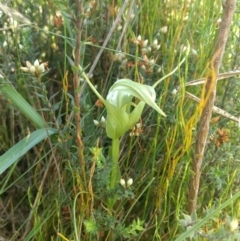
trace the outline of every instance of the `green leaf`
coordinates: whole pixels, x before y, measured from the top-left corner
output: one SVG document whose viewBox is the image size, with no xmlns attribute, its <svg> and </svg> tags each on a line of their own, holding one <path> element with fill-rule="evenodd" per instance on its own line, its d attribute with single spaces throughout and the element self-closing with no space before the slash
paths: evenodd
<svg viewBox="0 0 240 241">
<path fill-rule="evenodd" d="M 98 232 L 98 228 L 96 223 L 94 219 L 90 218 L 89 220 L 85 220 L 84 223 L 86 230 L 87 233 L 96 234 Z"/>
<path fill-rule="evenodd" d="M 48 128 L 50 129 L 40 129 L 33 132 L 29 135 L 20 141 L 1 156 L 0 157 L 0 174 L 1 174 L 8 168 L 17 161 L 33 147 L 40 142 L 46 138 L 57 132 L 57 130 L 56 129 L 52 129 Z"/>
<path fill-rule="evenodd" d="M 38 112 L 19 94 L 12 86 L 8 84 L 4 84 L 1 89 L 1 90 L 6 97 L 15 105 L 20 112 L 21 112 L 31 121 L 39 128 L 43 128 L 46 127 L 46 123 L 45 122 Z"/>
</svg>

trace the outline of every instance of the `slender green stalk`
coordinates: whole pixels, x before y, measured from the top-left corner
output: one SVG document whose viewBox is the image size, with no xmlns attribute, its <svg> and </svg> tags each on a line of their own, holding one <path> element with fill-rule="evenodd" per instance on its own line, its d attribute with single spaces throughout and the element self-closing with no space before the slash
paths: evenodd
<svg viewBox="0 0 240 241">
<path fill-rule="evenodd" d="M 116 139 L 112 139 L 112 156 L 113 166 L 111 176 L 110 184 L 110 188 L 114 188 L 116 185 L 117 180 L 120 179 L 120 172 L 118 160 L 119 158 L 119 140 L 118 138 Z"/>
<path fill-rule="evenodd" d="M 112 150 L 111 148 L 112 154 L 111 152 L 113 164 L 111 175 L 110 178 L 110 189 L 114 189 L 116 187 L 117 181 L 119 181 L 121 176 L 120 174 L 120 170 L 118 161 L 119 157 L 119 147 L 120 143 L 118 138 L 114 139 L 112 139 Z M 111 211 L 116 201 L 116 197 L 114 194 L 114 197 L 108 200 L 108 205 Z"/>
</svg>

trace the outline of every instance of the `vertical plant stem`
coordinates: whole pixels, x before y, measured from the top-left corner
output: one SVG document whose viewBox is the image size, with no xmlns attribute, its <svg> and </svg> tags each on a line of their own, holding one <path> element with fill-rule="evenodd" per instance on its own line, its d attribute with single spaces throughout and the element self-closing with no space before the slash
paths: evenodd
<svg viewBox="0 0 240 241">
<path fill-rule="evenodd" d="M 75 41 L 76 39 L 74 55 L 75 55 L 74 63 L 75 65 L 75 69 L 73 74 L 74 96 L 75 105 L 74 110 L 75 108 L 74 113 L 76 129 L 76 141 L 78 149 L 78 155 L 80 168 L 80 172 L 78 173 L 77 174 L 78 186 L 80 190 L 81 195 L 80 196 L 79 208 L 80 210 L 81 216 L 87 217 L 90 215 L 90 211 L 87 200 L 88 198 L 85 193 L 85 191 L 87 188 L 86 176 L 85 169 L 85 162 L 84 158 L 83 149 L 84 148 L 81 136 L 81 127 L 80 123 L 81 119 L 80 114 L 80 96 L 81 98 L 80 91 L 81 89 L 79 76 L 80 56 L 80 45 L 82 30 L 82 22 L 83 4 L 81 0 L 76 0 L 76 7 L 77 5 L 75 24 L 76 30 L 76 34 Z M 88 234 L 87 233 L 86 236 L 86 240 L 88 236 Z M 81 233 L 78 234 L 81 235 Z"/>
<path fill-rule="evenodd" d="M 226 0 L 223 5 L 223 15 L 219 30 L 218 36 L 215 47 L 214 53 L 211 59 L 210 70 L 206 80 L 206 83 L 203 88 L 202 95 L 202 99 L 200 105 L 204 106 L 203 107 L 199 127 L 197 135 L 196 140 L 195 152 L 192 165 L 192 169 L 194 173 L 192 177 L 190 182 L 190 186 L 188 202 L 188 210 L 190 214 L 196 210 L 197 200 L 200 182 L 201 172 L 201 168 L 209 130 L 209 126 L 215 99 L 216 93 L 216 89 L 217 77 L 225 48 L 227 40 L 229 35 L 231 23 L 233 16 L 235 10 L 236 0 Z"/>
<path fill-rule="evenodd" d="M 112 139 L 112 157 L 113 165 L 110 177 L 110 189 L 114 189 L 116 185 L 117 181 L 121 180 L 120 179 L 120 170 L 118 161 L 119 157 L 119 146 L 120 142 L 118 138 L 116 139 Z M 109 199 L 108 204 L 108 205 L 111 211 L 112 210 L 114 205 L 116 201 L 116 197 L 114 196 L 113 198 Z"/>
<path fill-rule="evenodd" d="M 121 176 L 119 176 L 120 173 L 118 161 L 119 157 L 119 145 L 120 143 L 118 138 L 116 139 L 112 139 L 112 156 L 113 166 L 111 175 L 110 188 L 114 188 L 116 184 L 117 179 Z"/>
<path fill-rule="evenodd" d="M 81 137 L 81 132 L 80 119 L 81 121 L 80 114 L 80 84 L 79 73 L 78 71 L 74 71 L 73 81 L 74 87 L 74 92 L 75 108 L 76 106 L 75 113 L 76 134 L 77 143 L 78 147 L 78 152 L 79 160 L 81 167 L 84 182 L 85 180 L 85 164 L 83 152 L 83 145 Z M 74 62 L 77 69 L 78 68 L 80 63 L 80 47 L 82 23 L 82 19 L 81 15 L 83 10 L 82 1 L 80 0 L 76 0 L 77 9 L 76 20 L 76 39 L 75 54 L 75 58 Z"/>
</svg>

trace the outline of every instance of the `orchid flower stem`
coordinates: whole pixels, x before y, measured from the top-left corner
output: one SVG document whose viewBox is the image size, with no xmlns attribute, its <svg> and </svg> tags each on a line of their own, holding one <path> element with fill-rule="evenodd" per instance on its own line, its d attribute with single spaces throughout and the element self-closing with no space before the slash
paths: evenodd
<svg viewBox="0 0 240 241">
<path fill-rule="evenodd" d="M 112 171 L 110 177 L 110 189 L 114 189 L 116 187 L 117 181 L 119 181 L 121 176 L 120 175 L 120 170 L 118 161 L 119 157 L 119 147 L 120 141 L 119 143 L 119 138 L 115 138 L 117 139 L 112 139 L 112 158 L 113 164 Z M 108 204 L 108 205 L 111 211 L 112 210 L 115 203 L 117 199 L 117 198 L 114 194 L 113 198 L 109 199 Z"/>
<path fill-rule="evenodd" d="M 119 157 L 119 140 L 118 138 L 116 139 L 112 139 L 112 156 L 113 166 L 111 175 L 110 186 L 111 189 L 115 188 L 116 184 L 118 178 L 120 178 L 120 173 L 118 161 Z"/>
</svg>

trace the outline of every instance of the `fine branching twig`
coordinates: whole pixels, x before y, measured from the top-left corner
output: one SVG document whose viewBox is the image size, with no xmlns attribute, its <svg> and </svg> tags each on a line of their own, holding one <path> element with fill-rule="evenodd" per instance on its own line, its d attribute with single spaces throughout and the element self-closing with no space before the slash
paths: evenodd
<svg viewBox="0 0 240 241">
<path fill-rule="evenodd" d="M 100 50 L 93 63 L 88 73 L 89 77 L 92 74 L 100 58 L 106 46 L 119 22 L 129 2 L 129 0 L 125 0 L 124 4 L 123 5 L 119 11 L 117 16 L 114 22 L 113 23 L 111 28 L 107 36 L 102 45 Z M 80 96 L 83 94 L 85 89 L 87 85 L 87 82 L 86 82 L 82 85 L 81 89 Z"/>
<path fill-rule="evenodd" d="M 211 59 L 210 66 L 210 70 L 206 79 L 206 82 L 203 88 L 202 94 L 202 98 L 200 104 L 203 107 L 202 110 L 199 127 L 196 138 L 195 152 L 192 165 L 193 174 L 191 178 L 188 202 L 188 209 L 189 213 L 193 213 L 196 209 L 201 173 L 201 169 L 209 130 L 210 121 L 214 104 L 216 93 L 216 89 L 217 77 L 219 72 L 219 68 L 221 63 L 227 40 L 229 35 L 231 23 L 235 9 L 236 1 L 234 0 L 226 0 L 223 5 L 223 15 L 219 30 L 219 32 L 215 47 L 214 53 Z"/>
</svg>

